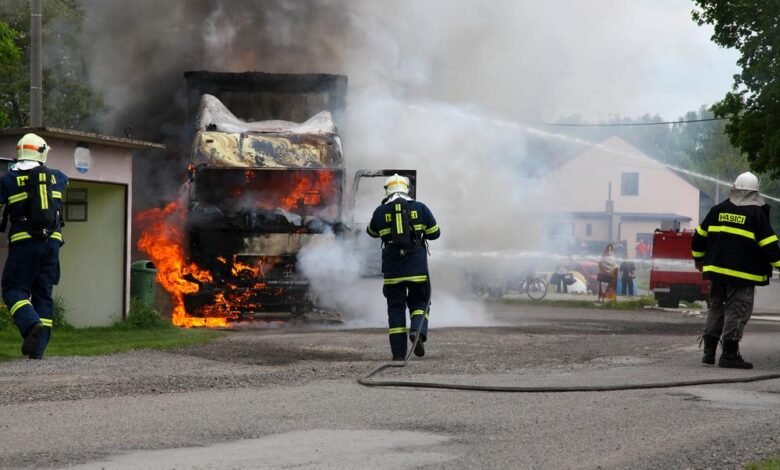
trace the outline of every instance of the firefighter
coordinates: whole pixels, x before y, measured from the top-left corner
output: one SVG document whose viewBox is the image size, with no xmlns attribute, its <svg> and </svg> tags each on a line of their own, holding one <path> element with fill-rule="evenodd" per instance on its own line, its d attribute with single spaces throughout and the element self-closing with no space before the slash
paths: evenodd
<svg viewBox="0 0 780 470">
<path fill-rule="evenodd" d="M 413 351 L 416 356 L 421 357 L 425 355 L 424 343 L 427 339 L 429 304 L 431 291 L 427 262 L 427 241 L 439 238 L 440 230 L 432 213 L 426 205 L 409 197 L 410 182 L 408 178 L 393 173 L 385 182 L 385 198 L 380 206 L 376 208 L 367 229 L 369 236 L 382 239 L 382 270 L 384 278 L 383 293 L 387 301 L 388 310 L 389 338 L 393 360 L 404 360 L 407 352 L 407 331 L 413 344 L 418 333 L 420 337 Z M 410 315 L 410 328 L 406 329 L 406 309 L 408 305 Z"/>
<path fill-rule="evenodd" d="M 753 173 L 747 172 L 739 175 L 732 186 L 729 198 L 711 209 L 695 232 L 692 239 L 692 253 L 696 266 L 711 283 L 710 302 L 703 336 L 704 352 L 702 360 L 704 364 L 714 365 L 718 342 L 722 339 L 722 353 L 718 362 L 719 367 L 745 369 L 752 369 L 752 365 L 741 357 L 739 345 L 744 329 L 752 314 L 755 286 L 768 285 L 773 266 L 780 268 L 780 248 L 777 236 L 769 221 L 769 209 L 759 192 L 758 179 Z"/>
<path fill-rule="evenodd" d="M 60 231 L 62 199 L 68 179 L 60 170 L 47 168 L 45 164 L 50 148 L 40 136 L 31 133 L 23 136 L 17 143 L 17 160 L 0 180 L 0 204 L 5 205 L 0 229 L 4 230 L 10 217 L 9 250 L 2 276 L 2 298 L 23 339 L 21 350 L 23 355 L 33 359 L 41 359 L 49 341 L 53 324 L 53 286 L 58 283 L 60 275 L 59 252 L 63 239 Z"/>
</svg>

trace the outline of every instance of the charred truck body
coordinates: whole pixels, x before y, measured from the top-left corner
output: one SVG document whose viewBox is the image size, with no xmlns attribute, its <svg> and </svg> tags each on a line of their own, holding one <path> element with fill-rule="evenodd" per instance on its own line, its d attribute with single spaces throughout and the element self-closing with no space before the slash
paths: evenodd
<svg viewBox="0 0 780 470">
<path fill-rule="evenodd" d="M 188 279 L 198 284 L 199 291 L 185 296 L 185 307 L 189 315 L 202 317 L 217 316 L 241 319 L 277 313 L 294 316 L 310 311 L 312 304 L 307 282 L 296 269 L 297 254 L 313 237 L 332 236 L 343 228 L 345 173 L 340 140 L 334 123 L 343 116 L 348 79 L 341 75 L 187 72 L 186 77 L 193 127 L 189 201 L 186 224 L 186 258 L 202 269 Z"/>
</svg>

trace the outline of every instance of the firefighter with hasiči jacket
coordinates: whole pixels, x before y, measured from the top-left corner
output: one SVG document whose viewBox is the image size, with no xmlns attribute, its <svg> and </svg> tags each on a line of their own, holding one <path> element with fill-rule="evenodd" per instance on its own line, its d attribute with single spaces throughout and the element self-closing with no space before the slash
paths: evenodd
<svg viewBox="0 0 780 470">
<path fill-rule="evenodd" d="M 6 224 L 10 218 L 9 245 L 8 256 L 2 273 L 2 297 L 23 339 L 21 353 L 31 359 L 41 359 L 49 341 L 53 324 L 53 286 L 59 282 L 60 275 L 59 252 L 63 243 L 61 214 L 62 200 L 68 181 L 66 175 L 55 169 L 47 168 L 45 164 L 50 148 L 42 138 L 31 133 L 22 137 L 17 144 L 17 160 L 0 180 L 0 204 L 5 205 L 0 231 L 4 231 Z"/>
<path fill-rule="evenodd" d="M 737 177 L 732 187 L 729 198 L 711 209 L 695 232 L 692 239 L 692 255 L 698 268 L 711 283 L 710 303 L 703 336 L 704 350 L 702 362 L 706 364 L 714 364 L 718 342 L 722 339 L 722 353 L 718 362 L 719 367 L 746 369 L 753 368 L 751 363 L 744 361 L 739 351 L 739 345 L 744 329 L 752 314 L 755 286 L 767 285 L 772 274 L 773 267 L 780 268 L 780 248 L 778 238 L 769 221 L 769 209 L 759 192 L 758 178 L 753 174 L 747 171 Z"/>
<path fill-rule="evenodd" d="M 428 271 L 426 241 L 439 238 L 440 230 L 432 213 L 426 205 L 409 197 L 409 179 L 396 173 L 387 179 L 384 186 L 386 197 L 380 206 L 376 208 L 367 228 L 368 235 L 382 238 L 382 270 L 384 278 L 383 293 L 387 300 L 389 329 L 389 338 L 393 360 L 404 360 L 407 352 L 407 332 L 413 344 L 418 333 L 419 337 L 413 353 L 419 357 L 424 356 L 425 352 L 423 343 L 427 340 L 429 305 L 431 291 Z M 406 309 L 408 305 L 410 315 L 410 328 L 406 329 Z"/>
</svg>

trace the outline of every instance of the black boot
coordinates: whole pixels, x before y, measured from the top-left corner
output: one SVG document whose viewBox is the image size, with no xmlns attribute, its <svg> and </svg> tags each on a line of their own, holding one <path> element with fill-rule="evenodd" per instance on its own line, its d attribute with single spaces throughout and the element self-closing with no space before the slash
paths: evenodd
<svg viewBox="0 0 780 470">
<path fill-rule="evenodd" d="M 702 363 L 712 365 L 716 364 L 715 363 L 717 346 L 719 341 L 718 337 L 711 335 L 705 333 L 702 337 L 703 347 L 703 352 Z"/>
<path fill-rule="evenodd" d="M 21 349 L 22 355 L 27 356 L 35 354 L 39 343 L 40 337 L 44 328 L 41 323 L 37 323 L 28 329 L 29 330 L 25 333 L 23 343 Z"/>
<path fill-rule="evenodd" d="M 752 369 L 753 367 L 752 363 L 744 361 L 739 352 L 738 345 L 738 341 L 732 340 L 723 340 L 723 350 L 718 365 L 719 367 L 741 369 Z"/>
<path fill-rule="evenodd" d="M 423 344 L 426 338 L 422 335 L 415 345 L 415 337 L 416 339 L 415 333 L 410 333 L 410 342 L 414 345 L 414 351 L 415 356 L 420 357 L 424 357 L 425 353 L 424 345 Z"/>
</svg>

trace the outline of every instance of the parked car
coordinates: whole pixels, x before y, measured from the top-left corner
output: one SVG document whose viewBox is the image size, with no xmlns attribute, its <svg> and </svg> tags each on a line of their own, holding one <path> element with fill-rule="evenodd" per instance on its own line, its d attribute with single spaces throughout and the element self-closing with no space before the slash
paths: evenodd
<svg viewBox="0 0 780 470">
<path fill-rule="evenodd" d="M 598 283 L 597 278 L 599 271 L 598 263 L 594 261 L 582 260 L 574 260 L 569 266 L 570 270 L 581 273 L 585 280 L 588 293 L 595 294 L 598 292 Z"/>
</svg>

